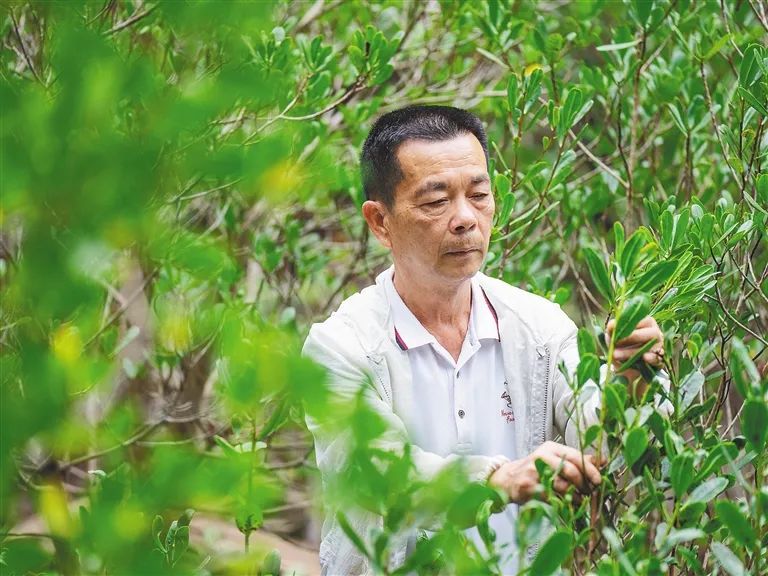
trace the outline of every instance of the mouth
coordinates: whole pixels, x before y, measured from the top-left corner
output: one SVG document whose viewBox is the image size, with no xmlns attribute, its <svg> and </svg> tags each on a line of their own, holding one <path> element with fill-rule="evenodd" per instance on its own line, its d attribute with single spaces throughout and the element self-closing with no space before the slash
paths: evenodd
<svg viewBox="0 0 768 576">
<path fill-rule="evenodd" d="M 475 253 L 476 252 L 480 252 L 480 250 L 475 248 L 467 248 L 469 249 L 453 250 L 449 251 L 448 250 L 447 255 L 456 256 L 463 256 Z"/>
</svg>

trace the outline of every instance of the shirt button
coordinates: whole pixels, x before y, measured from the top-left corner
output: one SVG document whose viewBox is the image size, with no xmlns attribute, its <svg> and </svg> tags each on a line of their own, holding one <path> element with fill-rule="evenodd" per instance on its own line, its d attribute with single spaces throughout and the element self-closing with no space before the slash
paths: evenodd
<svg viewBox="0 0 768 576">
<path fill-rule="evenodd" d="M 463 410 L 459 410 L 458 412 L 458 416 L 461 418 L 463 418 L 465 415 L 465 411 Z"/>
<path fill-rule="evenodd" d="M 458 379 L 460 377 L 460 373 L 458 370 L 456 373 L 456 378 Z"/>
</svg>

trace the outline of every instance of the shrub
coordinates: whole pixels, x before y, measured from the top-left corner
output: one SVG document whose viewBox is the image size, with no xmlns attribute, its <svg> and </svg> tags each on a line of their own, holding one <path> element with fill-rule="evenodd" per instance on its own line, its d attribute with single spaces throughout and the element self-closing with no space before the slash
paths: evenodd
<svg viewBox="0 0 768 576">
<path fill-rule="evenodd" d="M 652 407 L 652 391 L 636 403 L 612 375 L 602 378 L 601 426 L 582 430 L 582 444 L 604 447 L 608 460 L 601 489 L 589 497 L 554 496 L 543 468 L 545 499 L 520 508 L 520 542 L 541 541 L 529 573 L 618 574 L 760 574 L 768 571 L 768 491 L 766 487 L 768 274 L 765 229 L 768 201 L 768 56 L 765 43 L 768 19 L 760 2 L 702 3 L 668 1 L 544 3 L 491 0 L 484 2 L 293 3 L 133 2 L 12 3 L 3 16 L 0 245 L 1 501 L 3 531 L 0 564 L 8 573 L 200 573 L 279 571 L 280 559 L 249 547 L 249 535 L 280 509 L 288 486 L 316 477 L 302 415 L 338 410 L 360 441 L 345 489 L 381 509 L 385 528 L 362 547 L 380 572 L 387 572 L 393 538 L 426 510 L 448 511 L 442 531 L 419 544 L 406 568 L 421 572 L 496 572 L 500 553 L 486 524 L 495 496 L 480 486 L 466 486 L 450 471 L 433 484 L 406 481 L 409 456 L 379 454 L 382 466 L 365 466 L 376 421 L 332 403 L 321 370 L 298 355 L 309 322 L 325 317 L 345 297 L 367 283 L 388 258 L 371 240 L 357 209 L 363 200 L 356 167 L 361 142 L 375 115 L 409 103 L 447 103 L 474 109 L 488 125 L 497 212 L 486 272 L 560 303 L 579 323 L 580 366 L 571 385 L 579 389 L 613 353 L 600 336 L 609 317 L 630 328 L 640 312 L 651 311 L 664 330 L 673 415 L 664 419 Z M 188 535 L 197 520 L 187 508 L 227 515 L 243 533 L 246 555 L 210 558 Z M 45 520 L 45 536 L 28 536 L 14 528 L 29 510 Z M 468 521 L 479 525 L 487 549 L 476 550 L 459 530 Z M 287 454 L 278 442 L 286 438 L 300 446 Z"/>
</svg>

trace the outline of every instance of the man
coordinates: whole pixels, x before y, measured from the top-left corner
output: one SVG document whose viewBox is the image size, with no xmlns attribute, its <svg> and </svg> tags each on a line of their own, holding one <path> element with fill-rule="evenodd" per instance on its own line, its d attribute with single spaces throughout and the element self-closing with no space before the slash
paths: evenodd
<svg viewBox="0 0 768 576">
<path fill-rule="evenodd" d="M 347 299 L 328 320 L 311 328 L 304 352 L 328 369 L 333 390 L 341 396 L 353 396 L 364 384 L 366 401 L 388 424 L 384 445 L 398 451 L 406 441 L 412 443 L 411 455 L 418 473 L 428 479 L 458 458 L 465 460 L 469 481 L 487 482 L 507 494 L 512 505 L 490 519 L 499 543 L 514 544 L 515 505 L 533 498 L 540 480 L 534 462 L 540 458 L 559 473 L 553 487 L 563 493 L 572 485 L 585 492 L 600 483 L 600 473 L 591 457 L 579 453 L 573 394 L 558 367 L 561 362 L 573 373 L 578 363 L 575 325 L 554 303 L 479 273 L 488 249 L 495 205 L 488 172 L 487 138 L 480 120 L 468 112 L 450 107 L 413 106 L 383 115 L 374 125 L 364 145 L 361 160 L 366 201 L 361 210 L 372 233 L 391 252 L 394 266 L 379 275 L 376 284 Z M 369 568 L 331 514 L 324 525 L 320 557 L 325 574 L 365 573 Z M 318 422 L 308 421 L 315 438 L 318 465 L 324 476 L 339 472 L 345 463 L 345 439 L 324 433 Z M 653 318 L 646 318 L 614 353 L 618 365 L 651 339 L 661 351 L 662 335 Z M 364 537 L 381 519 L 362 510 L 347 513 L 353 528 Z M 597 393 L 581 406 L 586 425 L 596 421 L 595 408 L 601 403 Z M 403 561 L 407 549 L 403 544 L 392 560 L 395 565 Z M 657 366 L 659 355 L 646 352 L 643 359 Z M 476 528 L 466 534 L 477 540 Z"/>
</svg>

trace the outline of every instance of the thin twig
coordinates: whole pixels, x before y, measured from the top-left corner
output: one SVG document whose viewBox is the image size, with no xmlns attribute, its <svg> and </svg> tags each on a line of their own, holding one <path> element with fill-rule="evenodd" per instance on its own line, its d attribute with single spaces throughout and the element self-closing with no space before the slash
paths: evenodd
<svg viewBox="0 0 768 576">
<path fill-rule="evenodd" d="M 719 143 L 721 153 L 725 162 L 735 181 L 739 184 L 740 180 L 734 169 L 731 165 L 727 155 L 725 145 L 719 130 L 716 117 L 715 118 L 714 106 L 706 76 L 704 65 L 704 60 L 699 60 L 700 72 L 704 86 L 707 105 L 715 134 Z"/>
<path fill-rule="evenodd" d="M 156 268 L 147 275 L 147 276 L 139 287 L 126 299 L 124 303 L 107 321 L 85 344 L 83 348 L 88 348 L 92 343 L 96 341 L 101 334 L 106 330 L 125 313 L 130 305 L 136 297 L 138 297 L 157 274 L 160 270 Z"/>
<path fill-rule="evenodd" d="M 313 119 L 321 116 L 347 102 L 354 94 L 363 89 L 364 83 L 362 78 L 357 78 L 353 84 L 348 88 L 342 96 L 321 110 L 307 115 L 294 117 L 290 116 L 281 115 L 279 119 L 290 121 L 304 121 Z"/>
<path fill-rule="evenodd" d="M 716 299 L 706 295 L 705 298 L 716 301 L 725 315 L 733 322 L 746 332 L 762 343 L 763 345 L 768 346 L 768 340 L 767 340 L 756 333 L 737 319 L 731 315 L 724 303 L 718 286 L 715 286 L 718 297 Z"/>
<path fill-rule="evenodd" d="M 105 32 L 104 35 L 111 35 L 129 27 L 143 19 L 153 12 L 160 4 L 156 4 L 149 8 L 138 11 L 124 21 L 120 22 Z"/>
<path fill-rule="evenodd" d="M 38 82 L 43 86 L 47 88 L 47 84 L 41 77 L 33 64 L 30 56 L 28 53 L 19 29 L 19 24 L 12 10 L 9 11 L 15 33 L 17 37 L 22 54 L 30 70 Z"/>
</svg>

